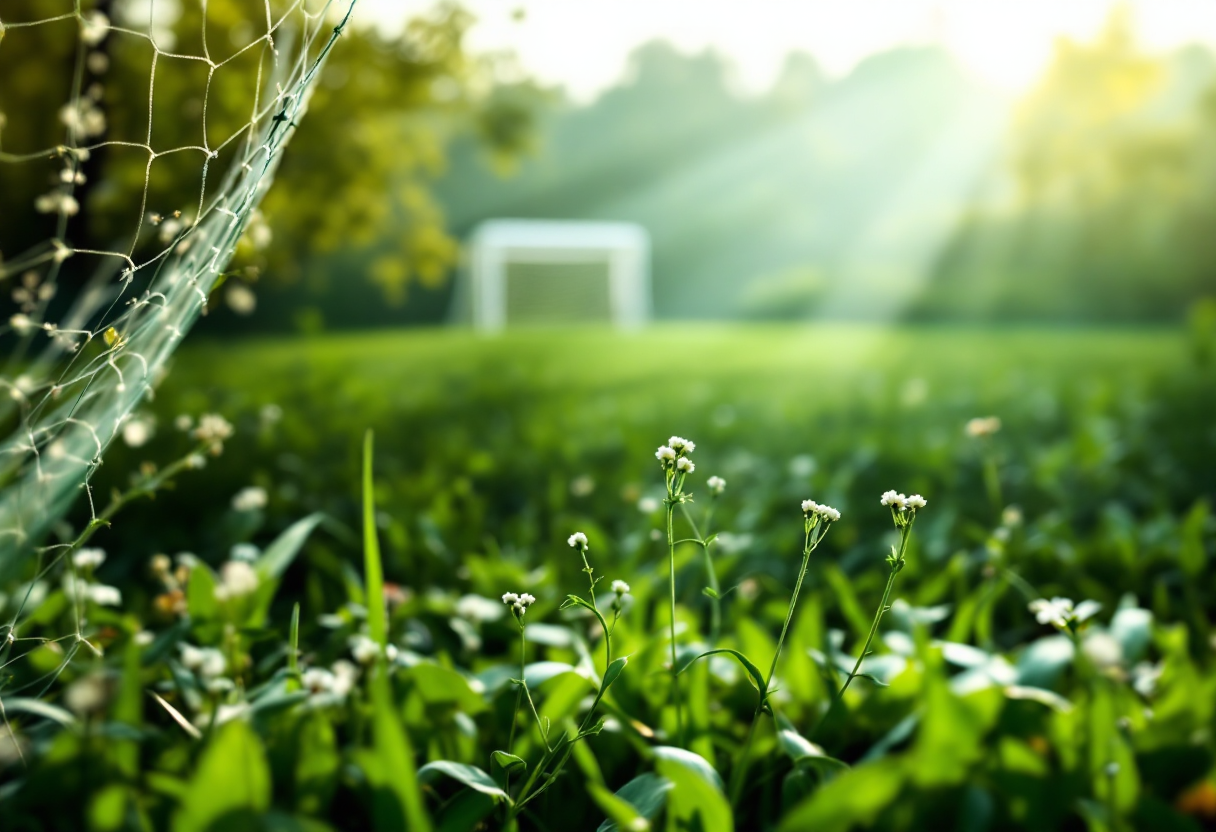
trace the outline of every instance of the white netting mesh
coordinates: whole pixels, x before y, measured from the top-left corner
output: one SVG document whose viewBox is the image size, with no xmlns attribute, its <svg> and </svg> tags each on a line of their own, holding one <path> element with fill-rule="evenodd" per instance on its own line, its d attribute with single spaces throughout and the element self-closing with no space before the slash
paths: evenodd
<svg viewBox="0 0 1216 832">
<path fill-rule="evenodd" d="M 208 0 L 116 0 L 99 8 L 76 0 L 58 14 L 49 0 L 32 6 L 46 15 L 8 21 L 0 5 L 0 57 L 20 39 L 54 26 L 75 26 L 71 93 L 58 109 L 57 134 L 30 148 L 0 147 L 0 182 L 25 165 L 63 164 L 55 186 L 33 199 L 27 209 L 56 217 L 53 235 L 0 262 L 0 283 L 22 306 L 0 329 L 13 347 L 0 378 L 0 423 L 14 428 L 0 447 L 0 576 L 11 576 L 28 555 L 38 552 L 47 532 L 88 485 L 105 449 L 144 398 L 180 340 L 200 314 L 264 194 L 324 58 L 349 19 L 355 0 L 227 3 L 225 27 L 247 33 L 245 45 L 224 44 L 229 54 L 222 55 L 208 21 Z M 92 207 L 77 198 L 87 160 L 106 153 L 140 154 L 145 160 L 142 186 L 130 189 L 140 201 L 126 228 L 103 223 L 115 248 L 79 247 L 72 242 L 70 218 Z M 106 107 L 91 74 L 104 68 L 99 45 L 112 37 L 147 50 L 147 88 L 122 90 L 123 98 L 147 97 L 146 131 L 138 138 L 107 135 Z M 185 89 L 201 104 L 197 143 L 162 145 L 162 110 L 179 103 Z M 218 137 L 207 121 L 220 93 L 232 98 L 228 74 L 240 72 L 251 101 L 246 122 Z M 193 167 L 198 189 L 175 197 L 180 209 L 157 216 L 150 204 L 154 172 L 170 162 L 180 182 L 183 167 Z M 50 321 L 48 311 L 65 269 L 81 263 L 93 257 L 92 277 L 72 291 L 75 297 Z M 197 52 L 175 51 L 165 28 L 174 21 L 191 20 L 201 20 Z M 0 139 L 25 115 L 10 111 L 0 115 Z M 170 101 L 157 91 L 173 72 L 178 74 Z"/>
</svg>

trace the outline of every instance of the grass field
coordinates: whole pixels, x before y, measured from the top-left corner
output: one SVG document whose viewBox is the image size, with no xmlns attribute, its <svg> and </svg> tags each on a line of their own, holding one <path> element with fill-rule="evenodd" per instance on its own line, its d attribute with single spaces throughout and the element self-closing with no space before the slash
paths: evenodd
<svg viewBox="0 0 1216 832">
<path fill-rule="evenodd" d="M 155 704 L 139 709 L 141 776 L 132 778 L 122 756 L 68 731 L 43 741 L 71 747 L 3 793 L 19 830 L 46 822 L 45 799 L 65 777 L 85 807 L 100 788 L 116 789 L 157 828 L 203 829 L 222 816 L 184 795 L 231 787 L 218 760 L 237 751 L 265 761 L 265 789 L 235 801 L 229 821 L 272 806 L 299 828 L 388 828 L 426 813 L 438 829 L 594 829 L 602 822 L 669 829 L 1200 829 L 1216 820 L 1212 610 L 1213 378 L 1182 334 L 1165 330 L 890 329 L 855 326 L 765 328 L 662 326 L 626 336 L 604 331 L 531 331 L 490 338 L 444 330 L 191 345 L 153 401 L 153 440 L 109 454 L 97 493 L 122 485 L 141 459 L 170 460 L 191 447 L 174 418 L 220 411 L 237 426 L 222 455 L 175 478 L 175 487 L 130 507 L 92 542 L 110 552 L 100 574 L 123 591 L 123 617 L 98 610 L 118 656 L 139 629 L 155 632 L 159 652 L 120 671 L 161 694 L 207 734 L 200 753 Z M 375 632 L 360 527 L 361 445 L 366 428 L 375 429 L 374 519 L 389 595 L 388 638 L 397 654 L 386 690 L 368 665 L 348 691 L 301 692 L 285 649 L 293 604 L 300 604 L 300 667 L 336 670 L 361 632 Z M 293 547 L 254 609 L 195 587 L 225 580 L 224 561 L 285 551 L 275 536 L 302 517 L 327 518 Z M 890 488 L 926 495 L 861 679 L 836 693 L 866 642 L 902 534 L 878 496 Z M 668 550 L 657 447 L 674 433 L 696 440 L 690 502 L 674 510 L 676 546 Z M 673 688 L 669 635 L 675 615 L 678 667 L 711 647 L 738 651 L 766 676 L 801 571 L 806 575 L 763 706 L 745 668 L 725 653 L 694 663 Z M 610 609 L 612 579 L 631 586 L 609 644 L 588 608 L 558 609 L 569 593 L 588 595 L 584 563 L 566 537 L 584 531 L 600 610 Z M 147 571 L 153 555 L 197 555 L 181 610 L 164 611 L 165 587 Z M 1059 596 L 1102 604 L 1095 617 L 1054 627 L 1027 609 L 1032 598 Z M 805 498 L 835 506 L 843 516 L 803 565 Z M 524 673 L 538 716 L 519 706 L 520 631 L 498 597 L 511 590 L 538 597 L 524 619 Z M 225 651 L 220 693 L 173 651 L 178 641 Z M 546 742 L 580 726 L 597 731 L 556 752 Z M 968 436 L 969 419 L 999 416 L 999 431 Z M 251 485 L 266 491 L 265 505 L 242 506 L 232 498 Z M 67 770 L 91 762 L 101 774 L 88 783 Z M 84 662 L 63 671 L 69 686 L 89 677 Z M 711 475 L 727 480 L 720 498 L 706 490 Z M 50 612 L 33 627 L 63 628 Z M 629 664 L 611 671 L 604 648 Z M 404 758 L 387 736 L 412 744 Z"/>
</svg>

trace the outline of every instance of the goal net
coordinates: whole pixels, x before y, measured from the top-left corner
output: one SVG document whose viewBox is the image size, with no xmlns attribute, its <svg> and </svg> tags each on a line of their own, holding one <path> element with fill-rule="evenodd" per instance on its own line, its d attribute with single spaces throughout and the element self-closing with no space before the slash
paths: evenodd
<svg viewBox="0 0 1216 832">
<path fill-rule="evenodd" d="M 41 571 L 63 555 L 62 547 L 46 545 L 47 532 L 79 496 L 93 505 L 89 484 L 106 450 L 165 369 L 166 361 L 207 305 L 270 183 L 279 160 L 303 112 L 322 62 L 348 21 L 355 0 L 13 0 L 0 5 L 0 241 L 0 283 L 16 305 L 0 328 L 5 357 L 0 373 L 0 425 L 9 433 L 0 443 L 0 582 L 13 578 L 37 554 Z M 14 193 L 27 201 L 14 207 Z"/>
</svg>

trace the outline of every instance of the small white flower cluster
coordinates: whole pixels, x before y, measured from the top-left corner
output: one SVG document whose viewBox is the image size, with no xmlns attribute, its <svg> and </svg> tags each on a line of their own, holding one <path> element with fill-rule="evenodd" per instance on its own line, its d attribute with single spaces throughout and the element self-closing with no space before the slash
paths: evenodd
<svg viewBox="0 0 1216 832">
<path fill-rule="evenodd" d="M 356 634 L 349 637 L 348 644 L 352 655 L 359 664 L 368 665 L 376 661 L 382 654 L 380 646 L 376 641 L 364 634 Z M 384 648 L 383 655 L 390 662 L 395 661 L 398 655 L 397 647 L 389 642 Z"/>
<path fill-rule="evenodd" d="M 1050 599 L 1041 598 L 1032 601 L 1028 606 L 1040 624 L 1050 624 L 1061 630 L 1075 631 L 1077 627 L 1098 612 L 1101 608 L 1101 603 L 1091 600 L 1084 601 L 1074 607 L 1072 599 L 1064 597 L 1054 597 Z"/>
<path fill-rule="evenodd" d="M 86 587 L 87 597 L 95 604 L 99 606 L 121 606 L 122 600 L 121 591 L 116 587 L 100 584 L 91 584 Z"/>
<path fill-rule="evenodd" d="M 211 453 L 217 456 L 222 450 L 223 442 L 232 436 L 234 432 L 233 426 L 222 416 L 217 414 L 203 414 L 193 432 L 193 436 L 200 441 L 207 444 Z"/>
<path fill-rule="evenodd" d="M 340 659 L 333 664 L 332 669 L 320 668 L 309 668 L 301 673 L 301 682 L 304 688 L 313 694 L 328 694 L 338 699 L 342 699 L 352 690 L 357 677 L 358 671 L 355 665 L 348 661 Z"/>
<path fill-rule="evenodd" d="M 217 601 L 224 602 L 230 599 L 246 596 L 255 591 L 259 584 L 259 577 L 253 566 L 245 560 L 238 560 L 234 559 L 224 563 L 220 571 L 220 580 L 215 587 L 215 597 Z"/>
<path fill-rule="evenodd" d="M 525 614 L 528 607 L 536 601 L 535 597 L 528 593 L 518 593 L 508 592 L 503 594 L 502 601 L 511 608 L 512 615 L 521 620 Z"/>
<path fill-rule="evenodd" d="M 578 549 L 582 552 L 586 552 L 589 548 L 588 544 L 588 540 L 586 536 L 583 532 L 574 532 L 568 539 L 568 545 L 572 548 Z"/>
<path fill-rule="evenodd" d="M 672 470 L 685 474 L 691 473 L 695 470 L 695 466 L 687 455 L 692 453 L 696 447 L 695 443 L 678 436 L 673 436 L 668 439 L 668 444 L 658 448 L 655 455 L 664 470 Z"/>
<path fill-rule="evenodd" d="M 1001 429 L 1001 421 L 999 417 L 993 416 L 981 417 L 974 418 L 968 421 L 965 426 L 965 432 L 969 437 L 976 438 L 980 438 L 993 435 Z"/>
<path fill-rule="evenodd" d="M 611 585 L 611 590 L 618 596 L 623 596 L 631 591 L 629 584 L 622 580 L 614 580 Z"/>
<path fill-rule="evenodd" d="M 80 207 L 78 200 L 70 194 L 57 190 L 40 195 L 35 199 L 34 207 L 37 212 L 47 214 L 61 214 L 65 216 L 73 216 L 79 213 Z"/>
<path fill-rule="evenodd" d="M 227 664 L 225 657 L 222 651 L 216 648 L 206 647 L 196 647 L 183 643 L 179 645 L 182 665 L 196 673 L 207 690 L 213 692 L 218 692 L 229 688 L 232 683 L 223 676 L 225 672 Z"/>
<path fill-rule="evenodd" d="M 835 522 L 839 520 L 841 516 L 840 512 L 834 508 L 826 505 L 822 505 L 812 500 L 808 499 L 801 502 L 801 507 L 804 513 L 809 519 L 813 517 L 818 518 L 828 523 Z"/>
<path fill-rule="evenodd" d="M 125 421 L 122 426 L 122 437 L 125 444 L 133 448 L 141 447 L 152 438 L 154 425 L 150 418 L 142 417 L 135 417 Z"/>
<path fill-rule="evenodd" d="M 78 568 L 87 568 L 94 569 L 100 566 L 106 560 L 106 555 L 103 549 L 99 548 L 82 548 L 73 553 L 73 563 Z"/>
<path fill-rule="evenodd" d="M 712 476 L 705 482 L 710 492 L 715 496 L 722 494 L 726 486 L 726 481 L 722 478 L 718 476 Z"/>
<path fill-rule="evenodd" d="M 927 505 L 926 499 L 918 494 L 908 496 L 893 490 L 888 490 L 882 494 L 880 500 L 881 504 L 890 508 L 895 526 L 900 529 L 909 529 L 916 518 L 917 511 Z"/>
<path fill-rule="evenodd" d="M 231 503 L 232 508 L 238 512 L 250 512 L 260 510 L 266 507 L 268 500 L 267 492 L 263 488 L 256 486 L 249 486 L 242 489 L 233 496 Z"/>
<path fill-rule="evenodd" d="M 908 496 L 893 490 L 889 490 L 881 495 L 880 503 L 891 508 L 893 512 L 915 511 L 926 506 L 927 500 L 918 494 Z"/>
</svg>

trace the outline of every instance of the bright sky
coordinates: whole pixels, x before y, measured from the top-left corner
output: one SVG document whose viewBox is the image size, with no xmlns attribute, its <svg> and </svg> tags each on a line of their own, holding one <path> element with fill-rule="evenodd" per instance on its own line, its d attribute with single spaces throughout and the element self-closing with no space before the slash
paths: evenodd
<svg viewBox="0 0 1216 832">
<path fill-rule="evenodd" d="M 714 48 L 733 61 L 739 82 L 748 89 L 761 89 L 774 78 L 786 53 L 799 48 L 812 54 L 830 74 L 844 74 L 868 55 L 902 44 L 942 43 L 979 77 L 1004 89 L 1015 90 L 1030 84 L 1049 58 L 1054 38 L 1064 35 L 1089 39 L 1100 29 L 1117 0 L 462 0 L 478 19 L 468 41 L 475 51 L 511 50 L 517 53 L 524 68 L 543 82 L 561 84 L 577 98 L 587 99 L 619 79 L 631 49 L 656 37 L 669 40 L 686 52 Z M 1216 0 L 1129 0 L 1142 44 L 1155 51 L 1197 41 L 1216 46 Z M 360 0 L 357 14 L 388 26 L 431 5 L 430 0 Z M 520 8 L 525 12 L 522 21 L 513 19 Z"/>
</svg>

